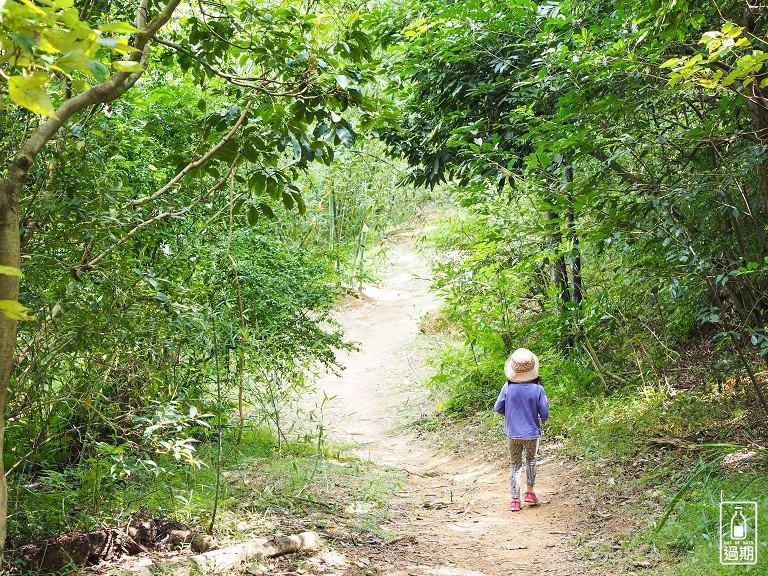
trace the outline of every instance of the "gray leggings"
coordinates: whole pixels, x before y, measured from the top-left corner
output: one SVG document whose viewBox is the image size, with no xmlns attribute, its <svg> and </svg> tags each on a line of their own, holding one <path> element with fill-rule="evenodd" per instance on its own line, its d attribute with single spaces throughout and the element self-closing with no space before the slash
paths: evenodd
<svg viewBox="0 0 768 576">
<path fill-rule="evenodd" d="M 525 450 L 526 470 L 526 483 L 532 486 L 535 484 L 536 468 L 536 457 L 539 440 L 538 438 L 525 439 L 517 438 L 508 438 L 508 449 L 510 460 L 510 478 L 511 498 L 520 499 L 522 464 L 522 456 L 523 450 Z"/>
</svg>

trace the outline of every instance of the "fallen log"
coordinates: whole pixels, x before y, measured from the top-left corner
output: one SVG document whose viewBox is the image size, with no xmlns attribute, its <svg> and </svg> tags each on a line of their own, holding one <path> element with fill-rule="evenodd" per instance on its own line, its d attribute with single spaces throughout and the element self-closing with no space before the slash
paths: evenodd
<svg viewBox="0 0 768 576">
<path fill-rule="evenodd" d="M 297 535 L 287 536 L 278 535 L 262 538 L 191 556 L 179 556 L 167 559 L 159 558 L 144 558 L 131 568 L 126 568 L 116 573 L 120 576 L 153 576 L 159 573 L 168 576 L 189 576 L 200 573 L 220 573 L 260 558 L 269 558 L 297 552 L 301 550 L 316 550 L 320 541 L 316 532 L 304 532 Z"/>
</svg>

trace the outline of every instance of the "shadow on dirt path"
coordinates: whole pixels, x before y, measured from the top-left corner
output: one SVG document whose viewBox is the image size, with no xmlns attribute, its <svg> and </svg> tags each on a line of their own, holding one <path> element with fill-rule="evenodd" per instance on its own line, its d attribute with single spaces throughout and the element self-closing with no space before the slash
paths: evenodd
<svg viewBox="0 0 768 576">
<path fill-rule="evenodd" d="M 543 504 L 514 513 L 508 511 L 508 482 L 505 455 L 491 461 L 484 453 L 471 456 L 445 455 L 407 431 L 403 425 L 432 410 L 421 384 L 425 373 L 423 345 L 419 345 L 419 318 L 440 304 L 428 290 L 429 264 L 414 251 L 414 234 L 401 234 L 389 248 L 389 265 L 379 288 L 367 287 L 362 299 L 350 301 L 335 314 L 349 337 L 360 344 L 360 350 L 340 358 L 346 369 L 340 376 L 325 375 L 318 386 L 333 398 L 323 407 L 326 426 L 338 440 L 355 442 L 360 457 L 405 471 L 408 479 L 391 497 L 390 523 L 382 528 L 399 535 L 385 547 L 367 553 L 356 565 L 373 573 L 418 576 L 541 574 L 571 575 L 588 573 L 583 564 L 571 555 L 574 540 L 586 515 L 580 510 L 572 466 L 547 453 L 546 443 L 541 455 L 537 491 Z"/>
</svg>

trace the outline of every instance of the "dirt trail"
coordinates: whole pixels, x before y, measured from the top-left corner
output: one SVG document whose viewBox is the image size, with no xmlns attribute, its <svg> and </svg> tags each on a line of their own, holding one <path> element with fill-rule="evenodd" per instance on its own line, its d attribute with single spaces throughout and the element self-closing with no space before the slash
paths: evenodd
<svg viewBox="0 0 768 576">
<path fill-rule="evenodd" d="M 569 464 L 548 455 L 546 449 L 541 453 L 537 489 L 542 505 L 513 513 L 508 511 L 509 500 L 506 461 L 499 449 L 499 458 L 490 462 L 486 454 L 467 457 L 443 454 L 405 430 L 402 425 L 432 410 L 419 386 L 425 370 L 423 362 L 424 350 L 418 345 L 418 320 L 425 312 L 437 308 L 438 302 L 427 290 L 428 265 L 414 250 L 413 236 L 403 235 L 389 247 L 389 266 L 380 287 L 365 289 L 365 298 L 341 308 L 335 316 L 352 340 L 359 342 L 362 348 L 341 358 L 346 369 L 340 376 L 328 375 L 321 379 L 320 388 L 335 398 L 324 406 L 326 426 L 338 439 L 356 442 L 360 456 L 407 472 L 407 482 L 392 496 L 391 523 L 384 528 L 406 537 L 386 547 L 379 554 L 369 553 L 359 565 L 394 576 L 548 574 L 567 575 L 588 573 L 571 554 L 571 542 L 583 517 L 578 505 Z"/>
</svg>

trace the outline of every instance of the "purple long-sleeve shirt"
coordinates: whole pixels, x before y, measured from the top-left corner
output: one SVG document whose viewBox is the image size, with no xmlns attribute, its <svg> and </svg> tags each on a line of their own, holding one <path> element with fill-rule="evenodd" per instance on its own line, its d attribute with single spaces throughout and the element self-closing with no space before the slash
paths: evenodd
<svg viewBox="0 0 768 576">
<path fill-rule="evenodd" d="M 541 434 L 541 425 L 545 423 L 549 415 L 549 407 L 545 391 L 541 385 L 534 383 L 515 383 L 507 382 L 503 387 L 494 406 L 495 411 L 505 416 L 504 434 L 511 438 L 538 438 Z"/>
</svg>

